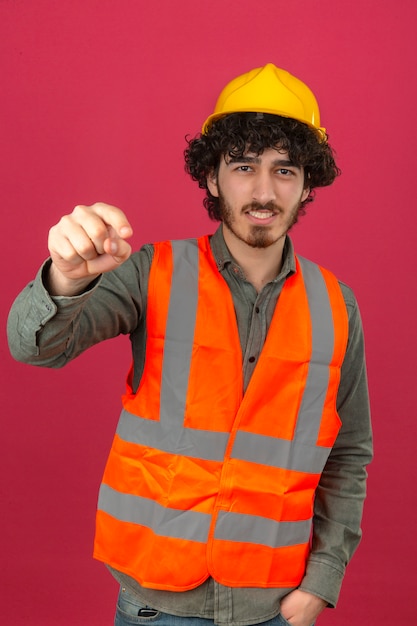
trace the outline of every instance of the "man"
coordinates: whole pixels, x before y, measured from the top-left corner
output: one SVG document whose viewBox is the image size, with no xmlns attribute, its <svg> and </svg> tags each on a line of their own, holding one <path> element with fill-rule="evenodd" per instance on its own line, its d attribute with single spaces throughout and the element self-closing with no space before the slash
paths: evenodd
<svg viewBox="0 0 417 626">
<path fill-rule="evenodd" d="M 309 88 L 291 74 L 270 64 L 236 78 L 224 89 L 201 134 L 189 142 L 185 155 L 187 172 L 207 191 L 205 207 L 220 226 L 212 237 L 147 245 L 133 255 L 127 240 L 133 232 L 124 212 L 110 205 L 78 206 L 49 231 L 50 258 L 14 304 L 9 321 L 10 346 L 15 358 L 36 365 L 60 367 L 97 342 L 123 333 L 131 335 L 133 358 L 121 415 L 100 490 L 94 556 L 106 563 L 121 586 L 115 620 L 116 626 L 154 621 L 161 625 L 230 624 L 240 626 L 260 623 L 311 626 L 326 606 L 335 606 L 345 569 L 360 539 L 360 523 L 365 492 L 366 465 L 371 459 L 371 435 L 362 330 L 357 304 L 351 290 L 322 268 L 295 255 L 287 233 L 313 197 L 314 188 L 331 184 L 339 172 L 320 120 L 317 103 Z"/>
</svg>

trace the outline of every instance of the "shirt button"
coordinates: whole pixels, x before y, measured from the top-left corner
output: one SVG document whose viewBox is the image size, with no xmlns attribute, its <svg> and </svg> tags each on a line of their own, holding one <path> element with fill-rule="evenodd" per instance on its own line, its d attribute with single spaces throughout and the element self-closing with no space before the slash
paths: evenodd
<svg viewBox="0 0 417 626">
<path fill-rule="evenodd" d="M 255 307 L 255 312 L 258 314 L 260 311 L 259 307 Z"/>
<path fill-rule="evenodd" d="M 256 358 L 254 356 L 250 356 L 252 357 L 249 357 L 248 361 L 251 363 L 255 362 Z"/>
</svg>

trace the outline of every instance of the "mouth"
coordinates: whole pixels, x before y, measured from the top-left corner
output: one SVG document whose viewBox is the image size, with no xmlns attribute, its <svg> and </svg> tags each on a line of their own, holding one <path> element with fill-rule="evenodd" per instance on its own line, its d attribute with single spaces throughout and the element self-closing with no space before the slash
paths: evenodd
<svg viewBox="0 0 417 626">
<path fill-rule="evenodd" d="M 256 219 L 262 220 L 266 220 L 272 218 L 276 214 L 272 211 L 268 210 L 250 210 L 247 214 Z"/>
<path fill-rule="evenodd" d="M 280 211 L 276 211 L 269 208 L 254 208 L 248 209 L 245 213 L 248 221 L 254 225 L 262 226 L 266 226 L 273 223 Z"/>
</svg>

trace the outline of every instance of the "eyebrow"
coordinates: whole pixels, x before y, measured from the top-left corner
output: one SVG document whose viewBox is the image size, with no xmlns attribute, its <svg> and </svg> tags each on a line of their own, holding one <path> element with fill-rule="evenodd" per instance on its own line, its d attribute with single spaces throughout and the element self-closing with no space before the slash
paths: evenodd
<svg viewBox="0 0 417 626">
<path fill-rule="evenodd" d="M 251 156 L 243 155 L 241 156 L 229 156 L 228 160 L 225 159 L 227 165 L 239 163 L 252 164 L 260 164 L 262 159 L 258 156 Z M 302 169 L 289 159 L 281 159 L 278 158 L 272 161 L 272 166 L 293 167 L 298 169 Z"/>
</svg>

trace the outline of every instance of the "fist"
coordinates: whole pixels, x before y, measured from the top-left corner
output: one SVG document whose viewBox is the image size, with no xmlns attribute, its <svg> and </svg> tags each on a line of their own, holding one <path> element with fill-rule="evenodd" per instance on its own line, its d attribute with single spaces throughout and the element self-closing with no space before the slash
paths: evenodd
<svg viewBox="0 0 417 626">
<path fill-rule="evenodd" d="M 56 295 L 72 295 L 80 291 L 89 283 L 101 274 L 112 270 L 125 261 L 131 255 L 131 247 L 126 240 L 134 233 L 124 213 L 116 207 L 102 203 L 97 203 L 90 206 L 79 205 L 75 207 L 71 214 L 63 216 L 59 222 L 49 231 L 48 246 L 52 262 L 50 274 L 50 291 Z"/>
</svg>

